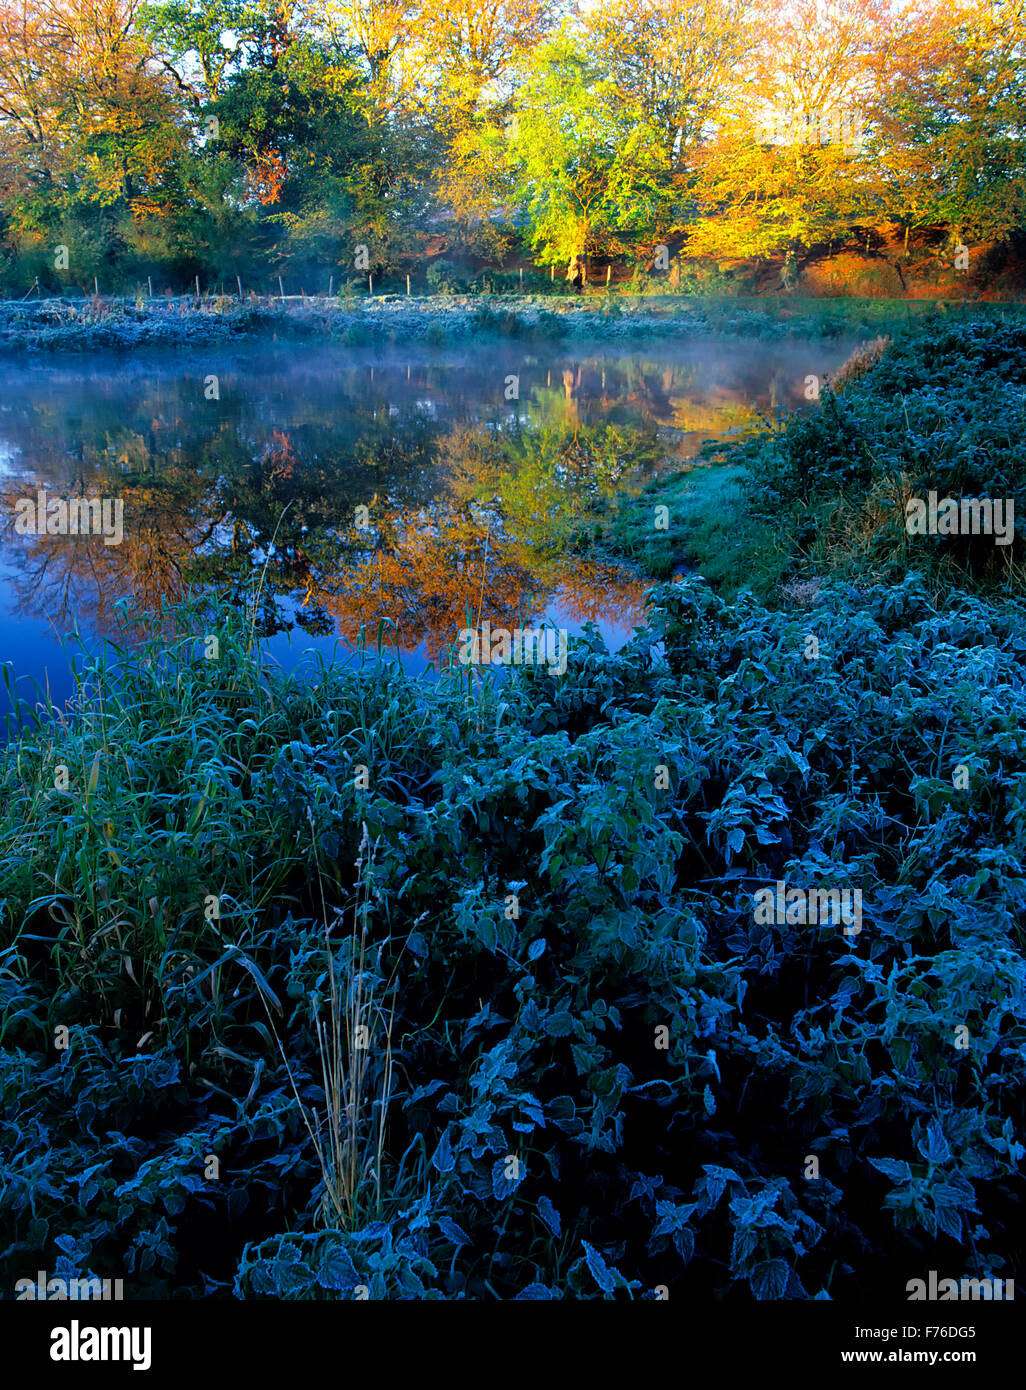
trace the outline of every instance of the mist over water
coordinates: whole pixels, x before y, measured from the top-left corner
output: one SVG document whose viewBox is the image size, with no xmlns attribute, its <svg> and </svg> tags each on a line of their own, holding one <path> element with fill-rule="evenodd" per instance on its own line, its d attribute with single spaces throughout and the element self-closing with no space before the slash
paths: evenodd
<svg viewBox="0 0 1026 1390">
<path fill-rule="evenodd" d="M 240 590 L 256 573 L 264 576 L 258 627 L 272 657 L 291 668 L 311 649 L 343 659 L 367 630 L 371 648 L 381 623 L 386 645 L 413 672 L 439 662 L 469 617 L 511 627 L 547 621 L 574 633 L 593 620 L 611 647 L 620 646 L 642 619 L 643 576 L 570 553 L 565 540 L 597 502 L 689 460 L 705 441 L 749 429 L 767 414 L 807 407 L 803 384 L 810 374 L 823 383 L 849 355 L 853 342 L 772 342 L 704 339 L 674 344 L 544 346 L 482 341 L 452 349 L 363 350 L 257 341 L 230 351 L 153 352 L 4 366 L 0 410 L 0 662 L 11 664 L 22 698 L 33 700 L 32 680 L 63 702 L 74 688 L 64 637 L 77 628 L 88 648 L 119 631 L 118 605 L 127 598 L 152 611 L 200 586 Z M 95 536 L 16 534 L 13 521 L 19 499 L 36 499 L 41 490 L 51 499 L 88 495 L 124 501 L 124 539 L 114 546 Z"/>
</svg>

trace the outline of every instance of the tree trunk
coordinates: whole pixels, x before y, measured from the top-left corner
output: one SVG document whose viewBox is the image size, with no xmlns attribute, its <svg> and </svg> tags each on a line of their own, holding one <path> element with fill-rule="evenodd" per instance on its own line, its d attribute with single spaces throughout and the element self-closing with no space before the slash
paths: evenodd
<svg viewBox="0 0 1026 1390">
<path fill-rule="evenodd" d="M 569 260 L 566 278 L 572 285 L 575 290 L 582 291 L 584 286 L 587 282 L 587 268 L 585 254 L 577 252 Z"/>
</svg>

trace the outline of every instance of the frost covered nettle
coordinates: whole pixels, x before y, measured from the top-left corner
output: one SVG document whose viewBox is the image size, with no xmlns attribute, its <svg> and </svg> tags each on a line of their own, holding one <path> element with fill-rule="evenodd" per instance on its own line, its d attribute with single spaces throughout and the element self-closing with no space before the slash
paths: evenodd
<svg viewBox="0 0 1026 1390">
<path fill-rule="evenodd" d="M 20 535 L 53 536 L 102 536 L 106 545 L 120 545 L 123 539 L 123 500 L 81 496 L 67 498 L 49 497 L 44 490 L 39 490 L 35 500 L 28 498 L 18 499 L 15 504 L 15 533 Z"/>
<path fill-rule="evenodd" d="M 993 535 L 997 545 L 1006 546 L 1014 540 L 1014 499 L 964 498 L 960 499 L 944 498 L 938 503 L 936 492 L 930 491 L 928 499 L 910 498 L 905 506 L 906 530 L 909 535 Z"/>
<path fill-rule="evenodd" d="M 479 629 L 461 629 L 458 639 L 460 646 L 458 658 L 461 665 L 539 665 L 547 663 L 552 674 L 564 674 L 567 668 L 568 633 L 564 629 L 545 628 L 508 630 L 499 628 L 492 629 L 486 620 Z"/>
</svg>

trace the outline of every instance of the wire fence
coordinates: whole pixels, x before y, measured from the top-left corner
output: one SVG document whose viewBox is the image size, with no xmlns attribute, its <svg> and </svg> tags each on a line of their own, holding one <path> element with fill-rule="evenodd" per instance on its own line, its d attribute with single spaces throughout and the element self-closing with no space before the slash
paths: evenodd
<svg viewBox="0 0 1026 1390">
<path fill-rule="evenodd" d="M 332 275 L 326 292 L 308 293 L 304 288 L 298 293 L 286 294 L 280 276 L 277 293 L 272 289 L 265 293 L 243 289 L 241 278 L 236 275 L 235 286 L 201 289 L 197 276 L 195 289 L 176 294 L 169 291 L 153 293 L 151 280 L 135 293 L 108 293 L 101 291 L 97 280 L 92 291 L 66 289 L 58 294 L 43 290 L 37 277 L 22 297 L 0 295 L 0 305 L 27 303 L 41 305 L 85 305 L 93 303 L 126 308 L 149 307 L 155 305 L 180 307 L 185 306 L 201 307 L 213 303 L 232 303 L 270 306 L 280 304 L 326 305 L 330 302 L 338 303 L 351 298 L 375 298 L 401 294 L 402 290 L 385 289 L 374 284 L 374 277 L 370 275 L 356 284 L 350 279 L 345 279 L 336 291 Z M 405 276 L 405 291 L 407 298 L 413 295 L 410 276 Z"/>
<path fill-rule="evenodd" d="M 195 294 L 169 295 L 88 293 L 56 295 L 44 293 L 31 297 L 0 297 L 0 306 L 25 305 L 42 307 L 64 305 L 79 307 L 100 304 L 106 307 L 136 308 L 141 307 L 202 307 L 225 302 L 271 306 L 278 304 L 326 305 L 344 302 L 345 292 L 333 294 L 286 294 L 247 292 L 242 295 L 204 291 L 198 298 Z M 354 297 L 369 297 L 366 291 L 353 291 Z M 385 297 L 383 293 L 372 297 Z"/>
</svg>

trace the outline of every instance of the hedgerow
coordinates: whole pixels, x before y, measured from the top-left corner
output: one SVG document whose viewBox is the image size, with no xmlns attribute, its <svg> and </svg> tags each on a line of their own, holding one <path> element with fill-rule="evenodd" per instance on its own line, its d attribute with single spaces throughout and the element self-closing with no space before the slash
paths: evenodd
<svg viewBox="0 0 1026 1390">
<path fill-rule="evenodd" d="M 75 300 L 0 301 L 0 353 L 113 351 L 134 352 L 141 348 L 225 344 L 243 337 L 321 339 L 357 346 L 468 341 L 482 336 L 511 339 L 631 342 L 640 340 L 689 341 L 711 335 L 779 340 L 834 339 L 855 335 L 868 340 L 881 329 L 912 322 L 908 302 L 747 299 L 601 295 L 567 297 L 549 294 L 447 294 L 409 297 L 398 293 L 342 293 L 329 298 L 320 295 L 242 299 L 223 295 L 169 298 L 85 297 Z M 954 313 L 961 319 L 967 312 L 979 329 L 1022 321 L 1021 305 L 1009 304 L 971 304 Z M 945 318 L 931 308 L 917 317 L 916 331 L 945 324 Z"/>
</svg>

